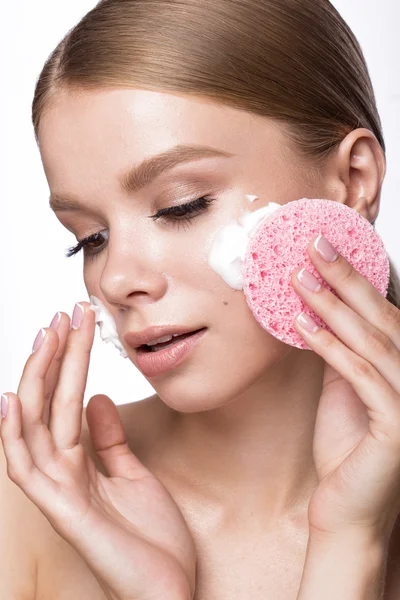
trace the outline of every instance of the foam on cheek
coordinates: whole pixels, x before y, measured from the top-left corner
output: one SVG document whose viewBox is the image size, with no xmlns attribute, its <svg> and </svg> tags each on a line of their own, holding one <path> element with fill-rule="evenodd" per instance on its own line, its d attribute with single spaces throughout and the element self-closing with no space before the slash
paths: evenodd
<svg viewBox="0 0 400 600">
<path fill-rule="evenodd" d="M 246 248 L 252 233 L 262 219 L 282 206 L 271 201 L 268 205 L 253 212 L 247 211 L 237 220 L 229 223 L 220 229 L 214 239 L 208 258 L 209 264 L 224 280 L 232 289 L 243 290 L 242 269 Z M 118 337 L 115 320 L 103 303 L 96 296 L 90 295 L 90 307 L 96 315 L 96 322 L 99 326 L 101 339 L 107 343 L 112 343 L 124 358 L 129 357 Z M 246 195 L 251 204 L 258 196 Z"/>
<path fill-rule="evenodd" d="M 242 272 L 243 262 L 247 245 L 251 235 L 262 219 L 279 209 L 281 205 L 270 201 L 269 204 L 253 212 L 247 211 L 240 218 L 229 223 L 220 229 L 217 233 L 213 241 L 208 257 L 208 263 L 211 267 L 232 289 L 243 290 L 243 281 Z M 246 194 L 246 197 L 251 204 L 258 196 Z"/>
<path fill-rule="evenodd" d="M 107 343 L 111 342 L 120 352 L 121 357 L 127 358 L 129 357 L 119 339 L 114 318 L 101 301 L 91 294 L 90 299 L 91 304 L 90 307 L 96 315 L 96 322 L 99 326 L 100 330 L 100 336 L 103 341 Z"/>
</svg>

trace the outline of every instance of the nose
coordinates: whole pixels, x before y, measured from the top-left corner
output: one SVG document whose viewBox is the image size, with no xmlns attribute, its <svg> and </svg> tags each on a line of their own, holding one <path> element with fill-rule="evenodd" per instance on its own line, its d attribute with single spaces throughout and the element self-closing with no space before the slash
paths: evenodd
<svg viewBox="0 0 400 600">
<path fill-rule="evenodd" d="M 153 251 L 149 245 L 139 249 L 136 243 L 125 249 L 119 243 L 112 245 L 109 241 L 106 263 L 101 274 L 100 283 L 100 288 L 105 298 L 109 304 L 126 310 L 130 306 L 155 302 L 160 300 L 166 292 L 168 287 L 168 280 L 163 268 L 163 263 L 158 253 Z"/>
</svg>

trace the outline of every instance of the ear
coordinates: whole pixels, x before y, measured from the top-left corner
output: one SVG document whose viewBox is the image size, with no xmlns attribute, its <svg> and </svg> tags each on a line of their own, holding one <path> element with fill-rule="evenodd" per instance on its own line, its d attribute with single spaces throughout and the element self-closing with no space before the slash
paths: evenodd
<svg viewBox="0 0 400 600">
<path fill-rule="evenodd" d="M 384 152 L 374 134 L 366 128 L 358 128 L 347 135 L 342 141 L 336 152 L 335 157 L 330 165 L 328 178 L 329 189 L 336 191 L 336 199 L 356 210 L 372 223 L 378 217 L 382 184 L 386 173 L 386 160 Z"/>
</svg>

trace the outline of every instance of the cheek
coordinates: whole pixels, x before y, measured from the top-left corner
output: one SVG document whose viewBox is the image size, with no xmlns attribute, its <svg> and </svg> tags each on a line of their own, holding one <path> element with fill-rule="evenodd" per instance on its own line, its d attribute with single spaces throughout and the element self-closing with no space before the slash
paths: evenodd
<svg viewBox="0 0 400 600">
<path fill-rule="evenodd" d="M 95 262 L 91 264 L 90 261 L 87 266 L 84 267 L 83 272 L 83 278 L 88 297 L 94 296 L 100 299 L 105 303 L 104 294 L 100 286 L 101 277 L 102 273 L 101 269 L 104 268 L 104 263 L 102 267 L 97 266 Z"/>
<path fill-rule="evenodd" d="M 217 336 L 220 347 L 221 355 L 230 354 L 232 359 L 237 360 L 240 355 L 250 365 L 254 359 L 258 365 L 269 361 L 274 354 L 281 356 L 291 350 L 291 347 L 277 339 L 264 329 L 255 318 L 246 301 L 245 294 L 241 291 L 232 289 L 213 271 L 209 270 L 207 276 L 203 277 L 204 284 L 208 285 L 206 303 L 210 312 L 210 324 Z M 198 290 L 199 282 L 196 283 Z"/>
</svg>

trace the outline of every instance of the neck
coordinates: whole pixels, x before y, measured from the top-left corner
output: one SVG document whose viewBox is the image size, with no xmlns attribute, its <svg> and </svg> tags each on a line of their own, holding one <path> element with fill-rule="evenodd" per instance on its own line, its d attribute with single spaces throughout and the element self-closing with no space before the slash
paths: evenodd
<svg viewBox="0 0 400 600">
<path fill-rule="evenodd" d="M 164 465 L 174 465 L 174 475 L 208 500 L 235 511 L 261 512 L 272 521 L 307 508 L 310 496 L 318 483 L 314 465 L 312 448 L 315 422 L 319 399 L 321 394 L 324 360 L 312 351 L 293 349 L 249 389 L 225 405 L 201 412 L 185 413 L 174 410 L 162 404 L 169 417 L 169 425 L 164 429 L 165 435 L 157 447 L 157 456 L 163 451 Z"/>
</svg>

